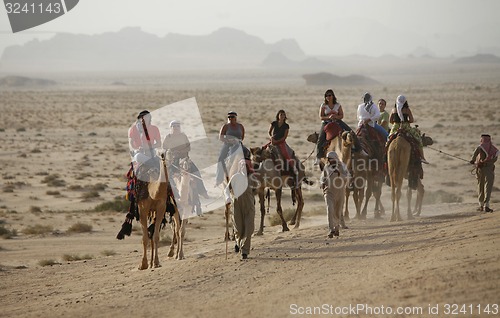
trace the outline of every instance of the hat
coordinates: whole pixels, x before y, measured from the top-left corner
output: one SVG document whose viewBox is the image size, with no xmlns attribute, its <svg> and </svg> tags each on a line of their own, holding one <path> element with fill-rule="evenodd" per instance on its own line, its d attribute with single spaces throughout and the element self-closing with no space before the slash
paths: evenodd
<svg viewBox="0 0 500 318">
<path fill-rule="evenodd" d="M 169 126 L 172 127 L 176 126 L 180 126 L 181 122 L 180 124 L 180 121 L 176 120 L 172 120 L 174 121 L 171 121 Z"/>
<path fill-rule="evenodd" d="M 406 97 L 403 95 L 399 95 L 396 100 L 396 104 L 397 106 L 402 107 L 407 101 Z"/>
<path fill-rule="evenodd" d="M 481 137 L 492 137 L 488 134 L 484 133 L 485 134 L 481 134 Z"/>
<path fill-rule="evenodd" d="M 329 159 L 333 159 L 338 160 L 338 156 L 336 152 L 332 151 L 331 151 L 327 153 L 327 158 Z"/>
<path fill-rule="evenodd" d="M 227 115 L 230 116 L 237 116 L 237 113 L 233 111 L 230 111 L 230 113 L 229 111 Z"/>
<path fill-rule="evenodd" d="M 143 117 L 148 114 L 149 114 L 151 113 L 147 110 L 144 110 L 142 111 L 138 114 L 137 119 L 139 119 Z"/>
</svg>

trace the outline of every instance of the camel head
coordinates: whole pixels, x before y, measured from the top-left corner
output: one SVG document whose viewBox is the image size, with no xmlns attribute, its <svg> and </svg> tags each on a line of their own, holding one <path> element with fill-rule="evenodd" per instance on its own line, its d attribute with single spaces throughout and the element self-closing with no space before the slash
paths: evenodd
<svg viewBox="0 0 500 318">
<path fill-rule="evenodd" d="M 317 142 L 319 138 L 319 134 L 316 132 L 313 133 L 309 135 L 308 134 L 307 141 L 313 143 L 317 143 Z"/>
<path fill-rule="evenodd" d="M 422 140 L 423 146 L 428 146 L 433 144 L 433 140 L 432 138 L 428 136 L 427 137 L 425 133 L 421 136 Z"/>
<path fill-rule="evenodd" d="M 259 163 L 267 159 L 272 158 L 272 150 L 270 150 L 270 145 L 266 148 L 260 147 L 256 147 L 250 148 L 250 151 L 252 156 L 251 161 Z"/>
<path fill-rule="evenodd" d="M 344 131 L 341 136 L 343 140 L 343 146 L 346 147 L 352 147 L 355 143 L 357 139 L 357 137 L 354 131 Z"/>
</svg>

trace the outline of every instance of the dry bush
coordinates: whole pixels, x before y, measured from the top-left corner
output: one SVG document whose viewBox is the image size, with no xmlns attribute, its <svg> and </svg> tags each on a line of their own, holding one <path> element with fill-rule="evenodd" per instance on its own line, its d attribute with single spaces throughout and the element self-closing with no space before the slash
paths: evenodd
<svg viewBox="0 0 500 318">
<path fill-rule="evenodd" d="M 117 254 L 115 251 L 111 250 L 105 250 L 101 252 L 102 255 L 107 256 L 113 256 Z"/>
<path fill-rule="evenodd" d="M 12 193 L 14 192 L 14 188 L 16 188 L 12 185 L 8 184 L 3 187 L 3 192 L 8 193 Z"/>
<path fill-rule="evenodd" d="M 92 225 L 87 224 L 79 222 L 74 224 L 66 231 L 69 233 L 81 233 L 92 232 Z"/>
<path fill-rule="evenodd" d="M 91 200 L 100 197 L 99 193 L 96 191 L 92 191 L 86 192 L 81 195 L 81 198 L 85 200 Z"/>
<path fill-rule="evenodd" d="M 0 237 L 4 239 L 10 239 L 16 236 L 17 236 L 17 231 L 14 229 L 11 230 L 7 228 L 2 225 L 0 225 Z M 2 222 L 3 224 L 3 221 Z"/>
<path fill-rule="evenodd" d="M 38 265 L 43 267 L 45 266 L 60 265 L 62 264 L 52 259 L 48 259 L 46 260 L 40 260 L 38 263 Z"/>
<path fill-rule="evenodd" d="M 78 185 L 72 185 L 68 187 L 68 189 L 74 191 L 78 191 L 83 190 L 82 186 Z"/>
<path fill-rule="evenodd" d="M 65 186 L 65 181 L 59 178 L 61 177 L 57 174 L 52 174 L 54 175 L 48 175 L 40 182 L 45 183 L 49 186 L 54 187 L 61 187 Z"/>
<path fill-rule="evenodd" d="M 35 148 L 30 151 L 32 153 L 41 153 L 42 152 L 39 148 Z"/>
<path fill-rule="evenodd" d="M 60 195 L 60 192 L 58 191 L 49 190 L 47 191 L 46 192 L 47 195 L 52 195 L 57 196 L 55 195 Z"/>
<path fill-rule="evenodd" d="M 37 206 L 31 206 L 29 211 L 32 213 L 38 213 L 42 212 L 41 208 Z"/>
<path fill-rule="evenodd" d="M 91 255 L 87 254 L 81 256 L 76 254 L 64 254 L 62 258 L 65 261 L 69 262 L 74 261 L 85 260 L 89 260 L 95 258 Z"/>
<path fill-rule="evenodd" d="M 53 230 L 52 226 L 48 225 L 44 225 L 36 224 L 37 225 L 29 226 L 27 227 L 22 230 L 23 233 L 27 235 L 43 235 L 49 233 L 51 233 Z"/>
<path fill-rule="evenodd" d="M 94 208 L 94 211 L 99 212 L 107 211 L 126 212 L 128 211 L 130 205 L 129 201 L 125 200 L 123 196 L 118 196 L 112 201 L 107 201 L 102 203 L 98 205 Z"/>
</svg>

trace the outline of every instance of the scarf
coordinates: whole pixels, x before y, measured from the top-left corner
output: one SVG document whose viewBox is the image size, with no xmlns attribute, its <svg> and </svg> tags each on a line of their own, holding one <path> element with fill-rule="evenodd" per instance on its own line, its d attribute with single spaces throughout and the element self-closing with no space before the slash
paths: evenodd
<svg viewBox="0 0 500 318">
<path fill-rule="evenodd" d="M 481 139 L 481 143 L 479 146 L 486 154 L 487 156 L 485 160 L 486 161 L 494 158 L 498 156 L 499 152 L 499 151 L 491 142 L 491 137 L 482 137 Z"/>
</svg>

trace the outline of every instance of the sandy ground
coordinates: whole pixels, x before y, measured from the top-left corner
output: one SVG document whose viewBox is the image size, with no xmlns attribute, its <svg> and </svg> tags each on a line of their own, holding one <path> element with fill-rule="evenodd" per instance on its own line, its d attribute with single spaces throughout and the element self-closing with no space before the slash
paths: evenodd
<svg viewBox="0 0 500 318">
<path fill-rule="evenodd" d="M 381 220 L 373 220 L 373 204 L 369 205 L 368 220 L 350 220 L 350 229 L 342 231 L 339 239 L 327 239 L 326 214 L 319 189 L 315 186 L 304 189 L 306 203 L 300 229 L 280 233 L 280 226 L 272 226 L 275 204 L 271 202 L 271 214 L 266 217 L 265 234 L 252 240 L 250 259 L 242 262 L 229 243 L 228 259 L 225 254 L 223 210 L 219 209 L 190 220 L 185 247 L 185 261 L 168 260 L 166 246 L 160 248 L 161 269 L 138 271 L 142 248 L 137 224 L 132 236 L 120 241 L 114 239 L 125 217 L 121 212 L 93 211 L 97 205 L 124 196 L 124 177 L 129 162 L 126 133 L 136 114 L 144 108 L 153 109 L 196 96 L 206 132 L 212 136 L 218 132 L 228 110 L 235 110 L 247 130 L 246 145 L 253 146 L 265 144 L 269 124 L 279 109 L 287 110 L 290 127 L 289 143 L 301 158 L 307 158 L 313 146 L 305 140 L 306 135 L 318 129 L 317 110 L 326 87 L 308 87 L 295 78 L 264 80 L 257 77 L 225 82 L 221 79 L 201 83 L 183 78 L 178 82 L 126 78 L 127 86 L 116 87 L 98 82 L 66 77 L 67 84 L 51 89 L 0 90 L 0 140 L 0 227 L 16 235 L 0 241 L 0 317 L 89 316 L 103 317 L 165 315 L 177 317 L 276 317 L 305 316 L 316 307 L 316 313 L 329 316 L 451 317 L 453 308 L 445 304 L 457 304 L 460 317 L 494 317 L 495 304 L 499 304 L 500 255 L 498 251 L 500 213 L 476 213 L 475 179 L 467 162 L 484 131 L 492 134 L 494 142 L 500 143 L 500 77 L 475 73 L 468 77 L 459 76 L 433 82 L 424 77 L 414 83 L 392 77 L 381 87 L 333 87 L 345 111 L 346 123 L 354 127 L 356 106 L 365 90 L 391 101 L 401 92 L 406 95 L 421 129 L 435 139 L 435 148 L 465 160 L 460 160 L 429 149 L 425 155 L 432 164 L 425 167 L 426 196 L 422 216 L 415 220 L 392 223 L 388 222 L 391 205 L 388 187 L 384 187 L 383 200 L 387 213 Z M 79 224 L 92 225 L 91 232 L 75 233 L 69 229 Z M 493 191 L 492 208 L 500 211 L 498 185 Z M 310 159 L 306 161 L 308 175 L 313 179 L 319 176 Z M 284 198 L 286 211 L 293 208 L 287 193 Z M 345 308 L 357 305 L 368 308 L 345 312 Z M 170 234 L 168 229 L 162 236 L 166 242 Z M 399 306 L 404 314 L 395 314 Z M 32 231 L 35 226 L 46 230 Z M 351 217 L 355 211 L 351 201 Z"/>
</svg>

